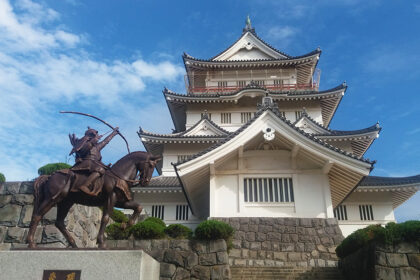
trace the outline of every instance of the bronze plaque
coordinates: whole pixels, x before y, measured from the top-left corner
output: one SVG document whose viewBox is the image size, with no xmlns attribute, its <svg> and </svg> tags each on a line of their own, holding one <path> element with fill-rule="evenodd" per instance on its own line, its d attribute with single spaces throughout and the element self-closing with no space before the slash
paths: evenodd
<svg viewBox="0 0 420 280">
<path fill-rule="evenodd" d="M 44 270 L 43 276 L 42 280 L 80 280 L 81 272 L 81 270 Z"/>
</svg>

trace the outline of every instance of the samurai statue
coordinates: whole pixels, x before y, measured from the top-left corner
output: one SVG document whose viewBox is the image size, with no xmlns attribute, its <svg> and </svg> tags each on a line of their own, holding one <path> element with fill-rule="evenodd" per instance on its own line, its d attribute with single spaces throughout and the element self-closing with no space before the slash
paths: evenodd
<svg viewBox="0 0 420 280">
<path fill-rule="evenodd" d="M 117 126 L 110 135 L 106 137 L 103 141 L 99 142 L 102 135 L 98 135 L 98 131 L 88 127 L 83 137 L 79 139 L 73 134 L 68 136 L 73 147 L 69 155 L 75 154 L 75 165 L 70 169 L 76 173 L 84 173 L 89 175 L 84 183 L 78 189 L 91 196 L 97 196 L 101 190 L 101 184 L 94 184 L 95 180 L 102 176 L 108 168 L 108 167 L 101 162 L 102 158 L 101 151 L 111 140 L 115 135 L 119 133 Z"/>
</svg>

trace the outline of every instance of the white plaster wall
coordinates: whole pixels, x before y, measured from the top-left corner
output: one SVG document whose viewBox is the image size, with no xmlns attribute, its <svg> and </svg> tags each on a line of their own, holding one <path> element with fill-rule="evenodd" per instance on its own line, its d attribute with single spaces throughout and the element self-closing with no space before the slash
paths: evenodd
<svg viewBox="0 0 420 280">
<path fill-rule="evenodd" d="M 268 59 L 272 58 L 259 50 L 255 48 L 252 48 L 250 51 L 244 48 L 240 50 L 239 51 L 229 58 L 226 60 L 244 60 L 263 59 Z"/>
<path fill-rule="evenodd" d="M 339 225 L 342 231 L 344 236 L 346 236 L 358 229 L 363 228 L 369 225 L 375 224 L 379 224 L 384 225 L 390 222 L 395 222 L 395 218 L 392 203 L 392 192 L 353 192 L 343 203 L 343 205 L 346 205 L 348 220 L 339 221 Z M 360 220 L 359 205 L 372 205 L 373 214 L 374 220 L 366 221 Z"/>
<path fill-rule="evenodd" d="M 192 155 L 206 148 L 213 144 L 201 144 L 185 143 L 180 144 L 167 144 L 164 146 L 164 150 L 162 154 L 163 155 L 162 176 L 176 176 L 175 170 L 171 163 L 176 163 L 178 160 L 178 155 Z"/>
</svg>

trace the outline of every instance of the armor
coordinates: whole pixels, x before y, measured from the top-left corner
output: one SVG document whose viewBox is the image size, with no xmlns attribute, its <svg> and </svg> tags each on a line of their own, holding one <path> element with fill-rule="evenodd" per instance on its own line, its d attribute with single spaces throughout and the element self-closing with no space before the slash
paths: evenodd
<svg viewBox="0 0 420 280">
<path fill-rule="evenodd" d="M 107 167 L 100 161 L 102 160 L 101 151 L 111 140 L 118 132 L 118 127 L 113 130 L 113 132 L 102 141 L 98 142 L 101 137 L 96 130 L 89 128 L 86 131 L 84 136 L 79 140 L 74 134 L 68 136 L 73 147 L 69 155 L 75 153 L 76 157 L 76 164 L 70 169 L 77 173 L 88 173 L 89 175 L 85 183 L 80 186 L 79 189 L 91 196 L 97 196 L 101 190 L 101 184 L 93 184 L 92 191 L 90 188 L 93 182 L 104 174 Z"/>
</svg>

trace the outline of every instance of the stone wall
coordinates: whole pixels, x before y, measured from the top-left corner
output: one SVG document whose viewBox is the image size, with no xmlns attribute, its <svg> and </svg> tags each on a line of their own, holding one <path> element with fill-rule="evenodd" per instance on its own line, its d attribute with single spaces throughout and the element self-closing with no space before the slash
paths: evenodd
<svg viewBox="0 0 420 280">
<path fill-rule="evenodd" d="M 33 182 L 7 182 L 5 183 L 0 183 L 0 250 L 6 250 L 16 247 L 26 247 L 26 239 L 33 209 Z M 100 221 L 102 214 L 100 208 L 75 205 L 71 209 L 66 219 L 66 224 L 69 231 L 75 239 L 76 243 L 79 247 L 96 247 L 96 236 L 99 229 Z M 62 234 L 57 229 L 54 224 L 56 216 L 56 208 L 52 208 L 44 217 L 37 229 L 35 235 L 36 242 L 39 243 L 39 247 L 67 247 L 67 242 Z"/>
<path fill-rule="evenodd" d="M 335 248 L 343 239 L 342 233 L 338 226 L 336 219 L 296 218 L 215 218 L 231 225 L 235 230 L 233 241 L 233 248 L 229 253 L 229 261 L 230 265 L 239 266 L 285 266 L 316 267 L 337 266 L 338 259 L 335 253 Z"/>
<path fill-rule="evenodd" d="M 182 240 L 176 239 L 172 240 L 164 239 L 159 240 L 107 240 L 107 244 L 108 248 L 134 249 L 141 249 L 160 262 L 160 280 L 179 279 L 230 279 L 230 270 L 228 262 L 228 256 L 226 243 L 224 240 L 208 241 Z"/>
<path fill-rule="evenodd" d="M 416 280 L 420 279 L 420 248 L 414 244 L 405 243 L 401 243 L 394 246 L 387 246 L 372 244 L 362 248 L 350 255 L 344 258 L 339 260 L 339 266 L 345 276 L 348 280 L 352 279 L 367 280 L 375 279 L 392 280 L 396 279 L 400 280 Z"/>
</svg>

